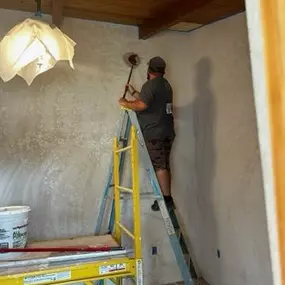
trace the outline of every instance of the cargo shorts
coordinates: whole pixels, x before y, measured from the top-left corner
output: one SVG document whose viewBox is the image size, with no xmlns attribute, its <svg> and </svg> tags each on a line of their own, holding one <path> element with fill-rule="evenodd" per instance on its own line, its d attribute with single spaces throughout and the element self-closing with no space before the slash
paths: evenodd
<svg viewBox="0 0 285 285">
<path fill-rule="evenodd" d="M 159 170 L 170 170 L 170 155 L 173 143 L 173 139 L 169 138 L 167 138 L 163 140 L 155 139 L 146 141 L 146 146 L 148 150 L 151 161 L 153 166 L 156 171 Z"/>
</svg>

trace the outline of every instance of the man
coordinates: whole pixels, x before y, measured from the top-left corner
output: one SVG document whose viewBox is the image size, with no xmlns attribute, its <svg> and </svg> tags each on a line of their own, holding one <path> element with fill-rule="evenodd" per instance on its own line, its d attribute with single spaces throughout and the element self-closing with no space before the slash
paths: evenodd
<svg viewBox="0 0 285 285">
<path fill-rule="evenodd" d="M 148 151 L 162 192 L 167 206 L 169 208 L 174 208 L 173 197 L 172 199 L 171 191 L 170 153 L 175 136 L 173 112 L 172 106 L 173 102 L 173 91 L 171 86 L 167 80 L 164 77 L 166 66 L 166 62 L 159 56 L 153 58 L 149 61 L 147 75 L 147 80 L 142 87 L 141 92 L 136 91 L 133 86 L 128 85 L 128 90 L 136 99 L 132 101 L 128 101 L 124 97 L 119 100 L 120 105 L 136 112 Z M 156 200 L 151 207 L 153 211 L 159 211 L 159 206 Z"/>
</svg>

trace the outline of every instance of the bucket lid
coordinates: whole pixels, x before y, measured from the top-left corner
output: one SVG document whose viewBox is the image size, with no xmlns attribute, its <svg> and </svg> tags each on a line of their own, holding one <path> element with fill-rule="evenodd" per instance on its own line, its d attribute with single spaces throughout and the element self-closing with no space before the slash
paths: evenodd
<svg viewBox="0 0 285 285">
<path fill-rule="evenodd" d="M 29 212 L 31 210 L 29 206 L 9 206 L 5 207 L 0 207 L 0 216 L 13 214 L 17 214 Z"/>
</svg>

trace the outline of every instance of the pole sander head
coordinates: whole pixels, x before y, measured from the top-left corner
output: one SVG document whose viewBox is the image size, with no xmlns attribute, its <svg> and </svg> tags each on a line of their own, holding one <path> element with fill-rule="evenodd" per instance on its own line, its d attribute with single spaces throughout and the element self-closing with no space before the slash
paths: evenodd
<svg viewBox="0 0 285 285">
<path fill-rule="evenodd" d="M 124 99 L 127 93 L 128 89 L 127 85 L 129 84 L 131 78 L 132 72 L 135 67 L 139 65 L 140 61 L 139 56 L 137 54 L 133 53 L 126 53 L 123 57 L 124 62 L 131 68 L 128 79 L 127 84 L 125 88 L 125 91 L 123 97 Z"/>
<path fill-rule="evenodd" d="M 129 66 L 131 67 L 135 67 L 139 65 L 140 61 L 139 56 L 137 54 L 133 53 L 126 53 L 123 58 L 125 63 Z"/>
</svg>

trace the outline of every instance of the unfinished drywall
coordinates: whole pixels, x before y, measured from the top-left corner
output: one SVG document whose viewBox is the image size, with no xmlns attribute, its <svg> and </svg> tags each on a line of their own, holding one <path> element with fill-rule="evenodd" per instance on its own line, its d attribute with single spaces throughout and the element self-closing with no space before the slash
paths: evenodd
<svg viewBox="0 0 285 285">
<path fill-rule="evenodd" d="M 117 101 L 123 92 L 129 69 L 123 64 L 122 55 L 129 50 L 141 54 L 142 64 L 134 74 L 133 83 L 138 87 L 146 80 L 146 62 L 152 55 L 160 55 L 166 59 L 169 65 L 167 76 L 173 85 L 175 92 L 175 109 L 177 136 L 173 152 L 173 191 L 188 239 L 201 273 L 211 285 L 271 284 L 263 193 L 249 62 L 247 35 L 245 18 L 243 14 L 203 28 L 189 34 L 165 33 L 147 41 L 138 41 L 136 28 L 65 18 L 63 31 L 76 41 L 75 71 L 63 64 L 38 77 L 29 88 L 21 78 L 16 78 L 7 84 L 0 82 L 0 126 L 1 130 L 0 153 L 1 176 L 0 193 L 0 205 L 27 204 L 32 207 L 31 220 L 29 231 L 31 239 L 45 239 L 89 234 L 94 232 L 98 208 L 105 182 L 106 173 L 110 159 L 112 140 L 119 118 L 119 109 Z M 148 209 L 152 201 L 142 200 L 142 221 L 146 279 L 146 284 L 162 284 L 181 279 L 161 220 L 160 213 L 153 213 Z M 0 37 L 19 21 L 31 15 L 0 10 Z M 142 191 L 149 191 L 150 186 L 141 171 Z M 158 246 L 158 256 L 151 256 L 151 245 Z M 221 257 L 217 257 L 218 249 Z"/>
</svg>

